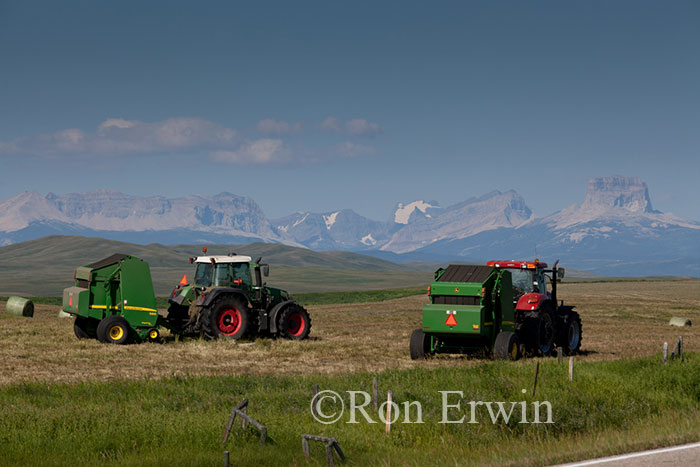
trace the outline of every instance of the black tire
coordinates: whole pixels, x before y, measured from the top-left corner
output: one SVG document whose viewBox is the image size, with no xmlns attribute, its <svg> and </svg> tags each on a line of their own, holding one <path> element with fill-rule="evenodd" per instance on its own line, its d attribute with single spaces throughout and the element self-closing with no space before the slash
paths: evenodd
<svg viewBox="0 0 700 467">
<path fill-rule="evenodd" d="M 497 336 L 494 345 L 494 358 L 501 360 L 518 360 L 521 356 L 521 345 L 517 334 L 509 331 L 502 331 Z"/>
<path fill-rule="evenodd" d="M 251 324 L 251 314 L 245 302 L 239 298 L 229 296 L 220 298 L 214 302 L 211 306 L 202 310 L 200 318 L 202 331 L 207 339 L 229 339 L 238 340 L 245 336 L 253 327 Z"/>
<path fill-rule="evenodd" d="M 536 355 L 542 355 L 546 356 L 551 354 L 554 348 L 555 340 L 555 328 L 553 315 L 550 308 L 546 307 L 537 311 L 527 312 L 525 316 L 525 325 L 526 336 L 522 336 L 527 339 L 528 346 L 533 350 Z"/>
<path fill-rule="evenodd" d="M 302 340 L 308 337 L 311 327 L 311 320 L 307 311 L 299 305 L 293 304 L 283 308 L 278 321 L 277 329 L 281 337 L 293 340 Z"/>
<path fill-rule="evenodd" d="M 431 342 L 430 336 L 426 335 L 423 330 L 419 328 L 413 331 L 410 338 L 410 355 L 412 360 L 423 359 L 427 358 L 432 353 L 430 348 Z"/>
<path fill-rule="evenodd" d="M 581 319 L 578 313 L 573 311 L 568 313 L 564 316 L 563 325 L 559 333 L 557 341 L 557 345 L 564 349 L 565 354 L 570 355 L 576 354 L 581 349 L 582 333 L 582 326 Z"/>
<path fill-rule="evenodd" d="M 117 315 L 113 315 L 105 318 L 98 324 L 96 333 L 99 341 L 103 343 L 109 343 L 113 344 L 124 345 L 128 343 L 132 333 L 129 324 L 122 316 Z"/>
<path fill-rule="evenodd" d="M 75 318 L 74 325 L 74 333 L 78 339 L 92 339 L 96 338 L 96 320 L 79 316 Z"/>
<path fill-rule="evenodd" d="M 183 306 L 184 305 L 171 304 L 168 309 L 166 317 L 166 321 L 168 321 L 170 325 L 178 328 L 179 329 L 183 329 L 188 323 L 190 319 L 189 312 L 189 307 Z"/>
</svg>

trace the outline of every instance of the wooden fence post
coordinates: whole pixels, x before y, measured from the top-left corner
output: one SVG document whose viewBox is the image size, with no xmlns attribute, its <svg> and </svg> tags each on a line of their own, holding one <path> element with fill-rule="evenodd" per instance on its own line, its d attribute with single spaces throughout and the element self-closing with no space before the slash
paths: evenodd
<svg viewBox="0 0 700 467">
<path fill-rule="evenodd" d="M 535 394 L 537 385 L 538 375 L 539 374 L 540 362 L 537 362 L 535 375 L 534 380 L 532 395 L 534 398 Z"/>
<path fill-rule="evenodd" d="M 666 364 L 668 359 L 668 342 L 664 342 L 663 349 L 663 363 Z"/>
<path fill-rule="evenodd" d="M 373 377 L 372 389 L 372 393 L 374 410 L 378 410 L 378 385 L 377 376 Z"/>
<path fill-rule="evenodd" d="M 316 405 L 318 401 L 316 401 L 316 395 L 317 397 L 319 391 L 319 387 L 318 384 L 314 384 L 313 387 L 312 401 L 313 403 L 311 408 L 312 410 L 312 414 L 315 419 L 318 419 L 317 409 Z"/>
<path fill-rule="evenodd" d="M 386 420 L 385 432 L 389 434 L 391 427 L 391 417 L 392 413 L 391 413 L 393 394 L 392 390 L 389 390 L 387 394 Z"/>
<path fill-rule="evenodd" d="M 569 378 L 570 382 L 573 382 L 574 366 L 574 357 L 570 357 L 569 362 Z"/>
</svg>

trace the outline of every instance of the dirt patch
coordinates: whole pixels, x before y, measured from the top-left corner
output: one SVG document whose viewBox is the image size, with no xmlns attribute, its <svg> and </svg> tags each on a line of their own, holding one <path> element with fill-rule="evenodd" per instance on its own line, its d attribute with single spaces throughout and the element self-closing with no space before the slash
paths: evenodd
<svg viewBox="0 0 700 467">
<path fill-rule="evenodd" d="M 58 381 L 107 380 L 127 378 L 155 378 L 174 375 L 217 374 L 289 374 L 369 372 L 398 368 L 454 366 L 466 366 L 478 363 L 479 359 L 460 356 L 443 356 L 420 362 L 411 361 L 408 354 L 409 335 L 420 323 L 420 310 L 427 301 L 425 295 L 375 303 L 309 306 L 312 322 L 311 339 L 301 342 L 267 339 L 245 342 L 185 340 L 124 346 L 103 345 L 94 340 L 77 340 L 72 331 L 73 319 L 58 318 L 58 306 L 36 305 L 34 319 L 9 316 L 4 313 L 5 302 L 0 302 L 0 385 L 26 381 Z M 563 284 L 559 294 L 567 303 L 575 305 L 583 320 L 583 355 L 576 358 L 587 360 L 604 360 L 658 354 L 665 340 L 672 346 L 679 335 L 683 335 L 686 352 L 700 352 L 700 281 L 677 282 L 640 282 Z M 668 326 L 670 316 L 683 316 L 691 319 L 695 325 L 687 329 Z"/>
</svg>

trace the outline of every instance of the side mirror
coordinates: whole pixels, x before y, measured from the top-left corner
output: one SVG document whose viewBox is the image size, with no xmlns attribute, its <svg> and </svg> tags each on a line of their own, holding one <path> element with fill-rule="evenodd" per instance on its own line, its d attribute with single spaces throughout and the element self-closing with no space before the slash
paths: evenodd
<svg viewBox="0 0 700 467">
<path fill-rule="evenodd" d="M 261 267 L 264 277 L 268 277 L 269 275 L 269 265 L 267 264 L 265 264 L 261 266 Z"/>
<path fill-rule="evenodd" d="M 557 280 L 560 281 L 564 278 L 565 274 L 565 268 L 558 268 L 557 271 Z"/>
</svg>

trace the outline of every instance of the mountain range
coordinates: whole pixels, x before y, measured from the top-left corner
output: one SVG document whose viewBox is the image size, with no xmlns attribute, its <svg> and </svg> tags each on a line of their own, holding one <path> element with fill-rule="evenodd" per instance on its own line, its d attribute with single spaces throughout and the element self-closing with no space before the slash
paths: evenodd
<svg viewBox="0 0 700 467">
<path fill-rule="evenodd" d="M 298 212 L 279 219 L 268 219 L 252 198 L 226 193 L 210 196 L 197 195 L 175 198 L 134 196 L 108 190 L 60 195 L 25 192 L 0 202 L 0 245 L 7 245 L 50 235 L 80 235 L 144 244 L 212 243 L 237 244 L 261 241 L 319 250 L 343 250 L 359 252 L 395 261 L 425 260 L 434 261 L 481 261 L 497 258 L 560 258 L 562 263 L 589 272 L 606 275 L 700 275 L 700 223 L 654 210 L 646 184 L 638 178 L 614 176 L 589 180 L 584 201 L 541 218 L 536 217 L 523 198 L 515 191 L 495 191 L 443 208 L 438 202 L 421 200 L 398 204 L 387 221 L 370 220 L 349 209 L 322 213 Z"/>
</svg>

